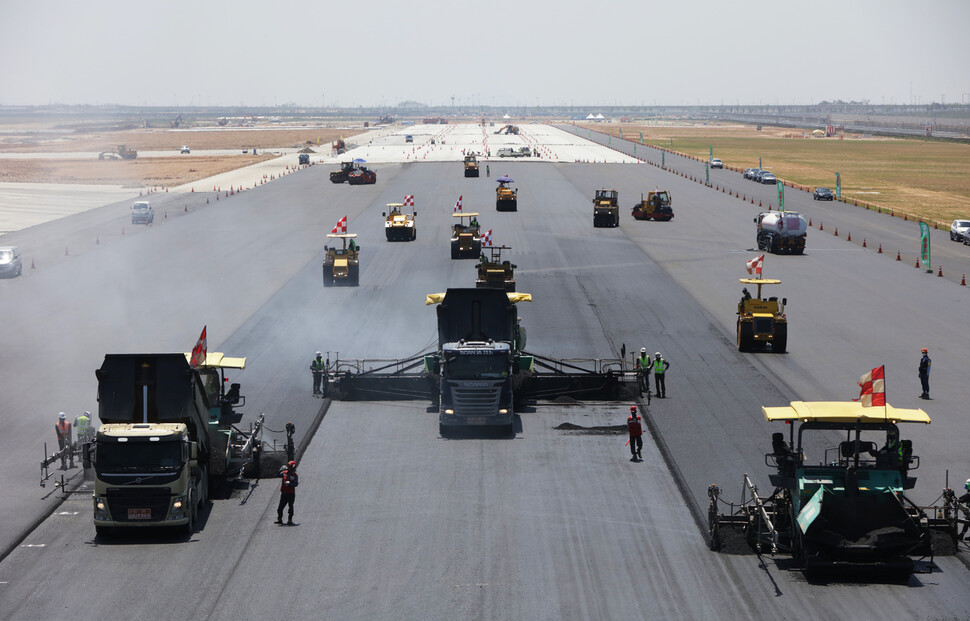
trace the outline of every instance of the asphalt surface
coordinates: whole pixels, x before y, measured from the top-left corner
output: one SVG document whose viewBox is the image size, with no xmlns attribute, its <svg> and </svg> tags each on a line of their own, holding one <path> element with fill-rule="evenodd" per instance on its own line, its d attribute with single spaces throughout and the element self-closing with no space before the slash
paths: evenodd
<svg viewBox="0 0 970 621">
<path fill-rule="evenodd" d="M 960 336 L 968 290 L 858 245 L 811 229 L 804 257 L 765 257 L 765 277 L 783 279 L 777 293 L 788 298 L 789 354 L 739 354 L 734 347 L 734 319 L 745 262 L 754 256 L 754 206 L 652 166 L 510 162 L 492 173 L 511 175 L 519 189 L 519 212 L 495 213 L 493 180 L 463 178 L 460 162 L 377 166 L 377 186 L 330 185 L 327 166 L 316 166 L 214 204 L 204 205 L 52 262 L 16 281 L 0 282 L 5 347 L 0 363 L 8 426 L 0 441 L 5 467 L 0 535 L 10 552 L 0 563 L 0 619 L 154 617 L 163 608 L 170 616 L 329 618 L 775 618 L 793 611 L 812 616 L 963 618 L 970 614 L 970 574 L 961 555 L 936 558 L 934 574 L 915 574 L 906 584 L 810 582 L 779 557 L 731 556 L 708 552 L 698 518 L 706 513 L 706 486 L 717 483 L 732 496 L 746 471 L 766 490 L 771 426 L 763 421 L 760 406 L 856 397 L 859 375 L 885 363 L 889 402 L 898 407 L 924 407 L 934 424 L 903 431 L 921 458 L 916 500 L 929 504 L 941 493 L 947 471 L 955 488 L 966 476 L 961 378 L 968 361 Z M 37 464 L 57 411 L 96 410 L 94 370 L 106 352 L 188 350 L 205 324 L 211 349 L 249 358 L 240 375 L 248 418 L 263 411 L 272 430 L 293 420 L 302 436 L 328 404 L 310 396 L 309 360 L 316 349 L 355 358 L 402 357 L 426 350 L 435 340 L 434 310 L 424 305 L 425 294 L 474 283 L 474 262 L 449 260 L 448 229 L 458 194 L 497 242 L 511 246 L 520 290 L 534 294 L 535 302 L 519 306 L 532 351 L 561 357 L 611 357 L 645 347 L 669 359 L 668 399 L 653 401 L 646 411 L 657 436 L 646 439 L 643 464 L 630 463 L 624 436 L 559 431 L 562 422 L 588 427 L 623 424 L 628 404 L 540 405 L 522 414 L 516 438 L 440 438 L 434 414 L 421 403 L 332 403 L 300 463 L 296 527 L 275 526 L 276 481 L 245 482 L 212 502 L 194 536 L 95 538 L 89 497 L 37 488 Z M 362 247 L 361 286 L 322 289 L 320 267 L 325 234 L 345 214 Z M 54 248 L 79 231 L 120 223 L 128 212 L 119 203 L 15 234 Z M 419 231 L 415 243 L 384 242 L 381 211 L 414 193 Z M 638 195 L 659 185 L 673 192 L 675 219 L 668 223 L 636 222 L 628 214 Z M 591 197 L 598 187 L 615 187 L 621 195 L 621 228 L 592 229 Z M 932 401 L 919 401 L 916 365 L 923 345 L 933 356 Z"/>
</svg>

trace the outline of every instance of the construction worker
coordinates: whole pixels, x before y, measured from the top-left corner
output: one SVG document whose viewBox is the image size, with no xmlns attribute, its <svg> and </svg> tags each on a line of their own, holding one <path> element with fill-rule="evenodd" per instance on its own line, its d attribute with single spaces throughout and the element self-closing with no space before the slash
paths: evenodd
<svg viewBox="0 0 970 621">
<path fill-rule="evenodd" d="M 279 499 L 276 524 L 282 524 L 283 509 L 288 506 L 288 518 L 287 525 L 293 525 L 293 521 L 295 494 L 295 488 L 298 486 L 299 482 L 295 461 L 290 461 L 283 468 L 281 472 L 282 476 L 280 500 Z"/>
<path fill-rule="evenodd" d="M 962 521 L 964 525 L 958 537 L 959 540 L 963 540 L 968 530 L 970 530 L 970 479 L 968 479 L 965 484 L 965 493 L 958 498 L 957 501 L 960 505 L 959 510 L 963 512 L 966 519 L 957 521 Z"/>
<path fill-rule="evenodd" d="M 67 420 L 66 412 L 60 412 L 58 416 L 58 420 L 55 425 L 60 453 L 60 457 L 62 465 L 60 469 L 65 470 L 68 468 L 67 463 L 68 457 L 70 460 L 70 467 L 74 468 L 73 459 L 73 453 L 71 449 L 72 440 L 71 425 Z"/>
<path fill-rule="evenodd" d="M 631 461 L 636 462 L 642 460 L 642 428 L 640 416 L 638 415 L 636 406 L 630 406 L 630 415 L 627 422 L 630 439 L 629 443 L 632 455 Z"/>
<path fill-rule="evenodd" d="M 486 168 L 486 174 L 487 178 L 490 177 L 490 167 L 487 163 Z"/>
<path fill-rule="evenodd" d="M 469 226 L 473 228 L 477 228 L 479 227 L 479 223 L 476 216 L 471 218 Z"/>
<path fill-rule="evenodd" d="M 635 368 L 637 375 L 640 394 L 642 396 L 644 391 L 650 393 L 649 384 L 649 376 L 651 365 L 651 361 L 646 348 L 642 347 L 640 351 L 640 356 L 635 359 Z"/>
<path fill-rule="evenodd" d="M 742 303 L 745 301 L 752 299 L 752 297 L 750 293 L 747 289 L 746 287 L 742 289 Z"/>
<path fill-rule="evenodd" d="M 918 374 L 921 382 L 922 390 L 921 399 L 929 399 L 929 378 L 931 363 L 931 359 L 929 358 L 927 348 L 922 348 L 921 352 L 922 354 L 918 369 Z"/>
<path fill-rule="evenodd" d="M 79 444 L 90 440 L 89 435 L 91 431 L 90 416 L 90 411 L 84 411 L 81 415 L 77 416 L 73 422 L 73 426 L 76 430 L 75 435 Z"/>
<path fill-rule="evenodd" d="M 653 363 L 656 391 L 656 396 L 659 398 L 665 398 L 665 373 L 671 364 L 664 359 L 663 359 L 660 352 L 656 352 Z"/>
<path fill-rule="evenodd" d="M 325 370 L 326 372 L 326 366 L 322 358 L 322 353 L 317 351 L 314 358 L 311 362 L 310 367 L 313 379 L 313 395 L 315 396 L 324 394 L 321 390 L 321 384 Z"/>
<path fill-rule="evenodd" d="M 895 428 L 891 428 L 887 430 L 886 443 L 882 448 L 877 451 L 869 451 L 870 455 L 875 458 L 877 467 L 888 468 L 895 468 L 903 466 L 903 449 L 899 437 L 899 431 Z"/>
</svg>

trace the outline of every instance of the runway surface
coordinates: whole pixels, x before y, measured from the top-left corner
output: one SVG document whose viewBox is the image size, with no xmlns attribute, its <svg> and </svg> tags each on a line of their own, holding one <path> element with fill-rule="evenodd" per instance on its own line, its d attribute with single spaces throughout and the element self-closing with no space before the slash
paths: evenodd
<svg viewBox="0 0 970 621">
<path fill-rule="evenodd" d="M 490 172 L 511 175 L 519 189 L 519 212 L 494 211 L 494 180 L 463 178 L 460 162 L 379 164 L 376 186 L 331 185 L 321 164 L 242 194 L 176 213 L 148 228 L 113 236 L 13 281 L 0 282 L 5 346 L 0 363 L 8 426 L 0 441 L 4 464 L 0 535 L 10 553 L 0 562 L 0 619 L 146 617 L 162 605 L 172 615 L 217 619 L 277 615 L 299 618 L 465 618 L 610 619 L 635 615 L 648 618 L 776 618 L 795 610 L 811 616 L 961 618 L 970 613 L 970 574 L 961 555 L 937 558 L 934 574 L 915 574 L 907 584 L 810 582 L 779 557 L 731 556 L 709 552 L 697 520 L 706 510 L 708 484 L 739 495 L 743 472 L 769 490 L 764 459 L 773 429 L 759 409 L 793 400 L 852 399 L 861 373 L 885 363 L 889 402 L 898 407 L 924 407 L 934 424 L 903 430 L 921 458 L 916 500 L 929 504 L 942 491 L 947 471 L 955 488 L 966 478 L 961 380 L 969 358 L 960 336 L 968 290 L 837 238 L 810 230 L 804 257 L 765 257 L 765 277 L 782 279 L 778 294 L 788 297 L 789 354 L 738 354 L 734 345 L 734 320 L 745 262 L 754 256 L 753 206 L 647 164 L 614 165 L 509 161 Z M 277 482 L 242 483 L 212 503 L 192 538 L 136 536 L 108 541 L 93 534 L 90 500 L 82 492 L 59 504 L 53 491 L 37 487 L 37 464 L 57 411 L 96 410 L 94 370 L 107 352 L 182 351 L 191 347 L 203 324 L 208 326 L 210 350 L 249 358 L 242 382 L 247 421 L 263 411 L 272 430 L 292 420 L 301 434 L 328 409 L 300 464 L 296 527 L 274 526 Z M 629 404 L 540 405 L 521 415 L 515 439 L 439 437 L 434 413 L 421 403 L 331 403 L 312 398 L 307 367 L 315 349 L 354 358 L 401 357 L 424 351 L 435 339 L 434 310 L 424 305 L 425 294 L 474 283 L 474 261 L 450 261 L 447 238 L 453 204 L 460 194 L 498 244 L 510 245 L 519 288 L 536 299 L 519 307 L 532 351 L 563 357 L 609 357 L 644 346 L 670 359 L 667 400 L 653 400 L 646 412 L 657 435 L 646 441 L 643 464 L 630 463 L 625 437 L 556 430 L 564 422 L 586 427 L 623 424 Z M 320 266 L 325 234 L 345 214 L 362 247 L 361 287 L 322 288 Z M 26 242 L 55 248 L 74 235 L 120 223 L 114 205 L 16 233 Z M 415 243 L 384 242 L 381 211 L 414 193 L 419 233 Z M 672 191 L 676 218 L 668 223 L 635 222 L 628 213 L 639 194 L 659 186 Z M 617 229 L 592 229 L 591 198 L 600 186 L 620 191 L 622 225 Z M 933 356 L 932 401 L 919 401 L 915 366 L 924 345 Z M 859 219 L 875 233 L 892 227 Z"/>
</svg>

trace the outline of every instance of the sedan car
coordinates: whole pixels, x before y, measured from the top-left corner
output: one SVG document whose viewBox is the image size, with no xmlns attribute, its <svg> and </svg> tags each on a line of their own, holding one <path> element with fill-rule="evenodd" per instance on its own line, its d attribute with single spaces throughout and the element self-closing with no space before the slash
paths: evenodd
<svg viewBox="0 0 970 621">
<path fill-rule="evenodd" d="M 723 163 L 721 159 L 717 158 L 713 158 L 710 163 L 710 167 L 712 168 L 716 168 L 723 169 Z"/>
<path fill-rule="evenodd" d="M 189 154 L 190 152 L 190 147 L 186 145 L 182 145 L 180 149 L 180 153 L 183 154 Z"/>
<path fill-rule="evenodd" d="M 950 228 L 950 237 L 951 241 L 964 241 L 965 243 L 970 235 L 970 220 L 954 220 Z"/>
<path fill-rule="evenodd" d="M 769 171 L 762 171 L 758 178 L 758 181 L 763 184 L 775 184 L 777 180 L 774 174 Z"/>
<path fill-rule="evenodd" d="M 19 248 L 15 246 L 0 247 L 0 277 L 8 277 L 13 278 L 21 275 L 22 271 L 22 263 L 21 254 Z"/>
<path fill-rule="evenodd" d="M 832 191 L 828 188 L 824 187 L 819 187 L 814 190 L 813 195 L 813 200 L 826 200 L 830 201 L 834 200 L 834 195 Z"/>
<path fill-rule="evenodd" d="M 760 169 L 754 168 L 749 168 L 744 171 L 743 177 L 746 179 L 754 179 L 756 174 L 761 171 Z"/>
</svg>

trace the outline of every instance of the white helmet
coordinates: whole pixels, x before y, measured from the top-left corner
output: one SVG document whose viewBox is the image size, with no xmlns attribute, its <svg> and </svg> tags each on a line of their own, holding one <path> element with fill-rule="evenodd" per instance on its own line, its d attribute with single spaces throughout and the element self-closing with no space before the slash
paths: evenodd
<svg viewBox="0 0 970 621">
<path fill-rule="evenodd" d="M 656 352 L 655 355 L 656 358 L 661 358 L 661 354 L 660 352 Z"/>
<path fill-rule="evenodd" d="M 642 347 L 640 351 L 642 353 L 640 354 L 645 354 L 647 351 L 645 347 Z"/>
<path fill-rule="evenodd" d="M 61 420 L 65 420 L 66 418 L 66 413 L 64 412 L 60 412 L 58 416 L 59 419 Z"/>
</svg>

